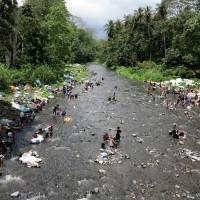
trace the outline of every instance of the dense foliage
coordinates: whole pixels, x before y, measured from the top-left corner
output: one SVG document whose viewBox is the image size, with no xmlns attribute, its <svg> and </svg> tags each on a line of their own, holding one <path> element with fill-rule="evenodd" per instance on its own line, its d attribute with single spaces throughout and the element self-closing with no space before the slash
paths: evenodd
<svg viewBox="0 0 200 200">
<path fill-rule="evenodd" d="M 118 66 L 122 66 L 136 68 L 132 70 L 138 69 L 137 61 L 152 61 L 158 64 L 157 70 L 164 73 L 168 76 L 175 76 L 174 72 L 181 71 L 177 75 L 179 74 L 183 77 L 191 78 L 192 77 L 200 78 L 200 69 L 199 65 L 200 61 L 200 6 L 200 0 L 164 0 L 159 4 L 154 12 L 148 5 L 146 8 L 140 8 L 130 15 L 124 16 L 124 20 L 109 20 L 105 27 L 107 34 L 107 42 L 103 41 L 99 41 L 96 47 L 98 51 L 97 58 L 100 62 L 106 62 L 107 67 Z"/>
<path fill-rule="evenodd" d="M 45 83 L 53 82 L 59 79 L 59 77 L 63 75 L 66 64 L 71 63 L 86 63 L 94 60 L 94 55 L 95 41 L 93 38 L 92 33 L 85 28 L 80 26 L 72 20 L 72 16 L 68 11 L 64 0 L 25 0 L 23 6 L 19 7 L 16 0 L 1 0 L 0 3 L 0 81 L 0 87 L 4 88 L 10 84 L 20 83 L 32 83 L 39 79 Z"/>
<path fill-rule="evenodd" d="M 131 14 L 124 16 L 124 20 L 109 20 L 105 27 L 107 34 L 107 39 L 103 40 L 95 41 L 92 36 L 92 31 L 87 28 L 81 18 L 71 15 L 67 9 L 66 4 L 64 0 L 25 0 L 23 6 L 19 7 L 16 0 L 0 0 L 0 90 L 8 88 L 10 84 L 25 83 L 32 83 L 39 79 L 44 83 L 53 83 L 60 79 L 63 75 L 65 67 L 70 63 L 84 63 L 93 61 L 96 57 L 97 62 L 106 63 L 107 67 L 125 66 L 117 69 L 121 73 L 128 73 L 137 74 L 134 79 L 143 79 L 148 77 L 152 77 L 152 79 L 161 80 L 172 77 L 180 76 L 183 78 L 200 78 L 200 70 L 199 66 L 200 60 L 200 0 L 163 0 L 157 6 L 154 11 L 148 6 L 145 8 L 139 8 Z"/>
</svg>

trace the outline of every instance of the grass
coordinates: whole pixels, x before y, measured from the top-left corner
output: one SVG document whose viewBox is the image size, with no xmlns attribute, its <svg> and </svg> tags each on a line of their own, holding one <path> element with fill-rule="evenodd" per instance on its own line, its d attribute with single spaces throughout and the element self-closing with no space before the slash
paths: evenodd
<svg viewBox="0 0 200 200">
<path fill-rule="evenodd" d="M 121 66 L 122 67 L 117 67 L 117 73 L 118 73 L 129 78 L 133 80 L 140 80 L 138 81 L 150 80 L 158 82 L 168 80 L 175 78 L 174 76 L 164 76 L 162 72 L 161 73 L 160 68 L 156 67 L 152 68 L 142 68 L 138 67 L 132 68 L 128 68 Z"/>
</svg>

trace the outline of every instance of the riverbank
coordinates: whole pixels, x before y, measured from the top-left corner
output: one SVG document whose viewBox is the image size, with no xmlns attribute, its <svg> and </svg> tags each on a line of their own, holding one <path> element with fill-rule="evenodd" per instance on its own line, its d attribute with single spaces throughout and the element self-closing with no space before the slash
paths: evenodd
<svg viewBox="0 0 200 200">
<path fill-rule="evenodd" d="M 89 193 L 92 199 L 104 200 L 107 199 L 117 199 L 121 200 L 138 199 L 158 200 L 163 199 L 168 200 L 180 198 L 183 199 L 198 199 L 199 191 L 199 179 L 200 175 L 199 171 L 200 165 L 198 161 L 194 162 L 188 157 L 184 156 L 183 151 L 186 147 L 194 152 L 199 152 L 199 146 L 198 142 L 199 134 L 199 110 L 193 110 L 191 119 L 183 115 L 184 108 L 180 107 L 174 112 L 169 112 L 166 108 L 161 105 L 162 101 L 157 97 L 154 103 L 146 93 L 147 86 L 140 82 L 129 80 L 127 78 L 99 66 L 90 64 L 88 68 L 97 74 L 89 79 L 93 82 L 100 81 L 103 83 L 99 86 L 95 86 L 87 92 L 82 92 L 83 85 L 79 85 L 73 90 L 79 94 L 78 99 L 69 99 L 61 96 L 51 101 L 37 117 L 33 124 L 27 126 L 19 135 L 18 140 L 19 144 L 18 149 L 22 153 L 32 149 L 36 150 L 43 159 L 41 168 L 28 169 L 15 158 L 6 161 L 4 170 L 0 182 L 1 185 L 0 190 L 1 199 L 11 200 L 10 194 L 16 191 L 20 191 L 21 195 L 21 199 L 34 199 L 38 198 L 45 199 L 69 199 L 71 200 L 85 198 Z M 110 135 L 114 135 L 117 125 L 122 129 L 121 140 L 118 150 L 122 153 L 112 164 L 101 165 L 95 162 L 100 153 L 101 145 L 103 141 L 103 136 L 106 132 Z M 34 130 L 49 123 L 54 124 L 54 137 L 39 145 L 30 146 L 29 142 Z M 187 138 L 183 140 L 184 144 L 179 144 L 179 141 L 168 135 L 168 131 L 174 122 L 188 133 Z M 52 107 L 57 104 L 67 107 L 67 112 L 66 116 L 73 120 L 69 123 L 63 123 L 63 117 L 52 115 Z M 112 96 L 115 91 L 116 95 L 116 102 L 108 102 L 108 97 Z M 169 98 L 175 99 L 177 97 L 170 94 Z M 114 86 L 118 86 L 116 90 Z"/>
<path fill-rule="evenodd" d="M 144 80 L 148 81 L 157 82 L 163 82 L 172 80 L 183 77 L 185 78 L 188 77 L 180 71 L 182 70 L 178 68 L 176 70 L 170 69 L 166 70 L 162 70 L 162 67 L 152 62 L 143 62 L 145 63 L 140 63 L 135 67 L 131 67 L 129 68 L 121 66 L 120 67 L 116 67 L 116 72 L 131 79 L 132 80 L 144 81 Z M 194 78 L 190 80 L 193 80 L 196 85 L 197 86 L 190 86 L 190 88 L 200 88 L 200 80 Z M 190 79 L 190 78 L 186 78 L 188 79 Z M 189 77 L 189 73 L 188 76 Z"/>
</svg>

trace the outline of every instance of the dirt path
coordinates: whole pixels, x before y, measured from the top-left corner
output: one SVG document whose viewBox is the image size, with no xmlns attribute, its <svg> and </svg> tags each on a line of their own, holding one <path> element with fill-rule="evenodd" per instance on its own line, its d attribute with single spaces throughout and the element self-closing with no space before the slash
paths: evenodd
<svg viewBox="0 0 200 200">
<path fill-rule="evenodd" d="M 199 151 L 199 144 L 195 143 L 200 136 L 199 129 L 200 129 L 199 120 L 200 115 L 198 110 L 194 112 L 191 119 L 186 118 L 183 113 L 183 108 L 179 108 L 176 112 L 170 112 L 161 106 L 161 102 L 158 98 L 155 103 L 147 97 L 145 85 L 137 82 L 131 81 L 115 73 L 97 65 L 92 64 L 87 67 L 98 74 L 90 78 L 92 82 L 100 80 L 104 77 L 103 84 L 86 93 L 81 92 L 82 86 L 77 86 L 76 90 L 80 94 L 78 100 L 69 100 L 63 97 L 59 97 L 48 105 L 45 110 L 37 115 L 35 120 L 32 125 L 28 125 L 18 136 L 18 146 L 20 153 L 32 149 L 37 151 L 44 161 L 39 169 L 35 168 L 30 169 L 26 167 L 13 158 L 6 161 L 3 170 L 4 175 L 0 180 L 0 199 L 5 200 L 11 199 L 10 194 L 16 191 L 20 191 L 21 195 L 20 199 L 32 199 L 73 200 L 85 198 L 88 193 L 92 193 L 91 199 L 105 200 L 110 199 L 122 200 L 125 199 L 165 200 L 172 199 L 200 199 L 200 166 L 199 162 L 193 162 L 188 158 L 181 158 L 180 152 L 185 148 L 191 149 L 193 151 Z M 121 153 L 112 164 L 102 165 L 94 161 L 100 153 L 102 138 L 104 133 L 115 134 L 114 129 L 119 125 L 122 130 L 122 134 L 121 142 L 118 148 Z M 35 146 L 30 146 L 30 139 L 35 129 L 50 123 L 54 124 L 54 137 L 39 145 Z M 188 137 L 182 141 L 185 143 L 181 146 L 178 141 L 169 136 L 168 131 L 174 121 L 188 132 Z M 56 103 L 67 108 L 67 116 L 72 117 L 72 122 L 68 123 L 63 123 L 63 117 L 52 115 L 52 108 Z M 116 92 L 116 103 L 108 103 L 107 98 Z M 106 171 L 105 175 L 99 173 L 100 168 Z M 131 159 L 125 159 L 125 154 L 129 155 Z M 119 86 L 117 90 L 113 89 L 115 85 Z"/>
</svg>

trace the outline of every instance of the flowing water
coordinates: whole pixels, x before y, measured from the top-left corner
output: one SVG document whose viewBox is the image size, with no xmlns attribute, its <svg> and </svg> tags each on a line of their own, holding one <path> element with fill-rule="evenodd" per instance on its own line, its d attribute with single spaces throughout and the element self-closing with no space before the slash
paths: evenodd
<svg viewBox="0 0 200 200">
<path fill-rule="evenodd" d="M 200 161 L 193 162 L 189 157 L 181 158 L 181 153 L 184 148 L 199 152 L 200 146 L 198 142 L 200 138 L 200 117 L 199 108 L 192 109 L 190 118 L 184 116 L 184 108 L 180 107 L 175 111 L 171 112 L 167 110 L 161 105 L 162 101 L 157 97 L 155 103 L 146 93 L 147 85 L 136 81 L 131 81 L 126 78 L 95 64 L 91 64 L 86 67 L 92 71 L 97 72 L 97 75 L 90 77 L 91 82 L 101 81 L 101 77 L 105 77 L 101 86 L 97 86 L 85 93 L 81 92 L 83 86 L 78 85 L 75 89 L 79 94 L 78 99 L 69 100 L 65 97 L 61 96 L 51 101 L 42 112 L 38 113 L 35 120 L 32 124 L 28 124 L 17 136 L 17 151 L 12 158 L 8 157 L 3 168 L 3 174 L 0 178 L 0 200 L 7 200 L 11 199 L 10 194 L 17 191 L 21 194 L 17 199 L 26 199 L 73 200 L 85 198 L 88 193 L 91 193 L 91 199 L 105 200 L 112 199 L 120 200 L 127 199 L 165 200 L 172 199 L 200 199 Z M 118 126 L 122 128 L 121 141 L 118 147 L 123 155 L 118 161 L 111 164 L 102 165 L 94 161 L 100 153 L 103 134 L 116 135 L 114 130 Z M 36 150 L 43 160 L 40 168 L 28 168 L 23 164 L 21 164 L 16 156 L 20 153 L 26 152 L 31 149 Z M 47 126 L 49 124 L 54 124 L 54 137 L 39 145 L 30 145 L 30 140 L 32 135 L 38 128 Z M 168 131 L 174 122 L 180 127 L 188 133 L 183 145 L 179 144 L 179 140 L 174 139 L 168 135 Z M 63 123 L 63 117 L 52 115 L 52 107 L 58 104 L 67 108 L 67 117 L 73 118 L 70 123 Z M 112 96 L 115 91 L 117 103 L 108 103 L 107 99 Z M 100 168 L 107 171 L 105 175 L 99 173 Z M 171 99 L 175 100 L 176 96 L 171 95 Z M 130 159 L 123 157 L 126 153 Z M 117 90 L 113 88 L 117 85 Z"/>
</svg>

